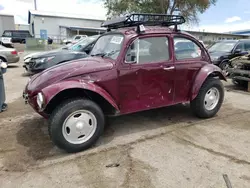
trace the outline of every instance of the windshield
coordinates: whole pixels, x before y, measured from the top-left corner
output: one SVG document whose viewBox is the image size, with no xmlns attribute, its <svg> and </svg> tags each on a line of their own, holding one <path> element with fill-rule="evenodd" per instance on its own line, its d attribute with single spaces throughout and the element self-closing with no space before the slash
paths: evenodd
<svg viewBox="0 0 250 188">
<path fill-rule="evenodd" d="M 216 43 L 209 48 L 208 51 L 211 52 L 215 51 L 222 52 L 228 52 L 232 51 L 232 50 L 237 42 L 238 41 L 232 41 L 230 42 L 220 42 Z"/>
<path fill-rule="evenodd" d="M 75 40 L 77 40 L 81 39 L 81 36 L 77 36 L 76 35 Z"/>
<path fill-rule="evenodd" d="M 91 36 L 87 38 L 85 38 L 81 40 L 75 44 L 71 46 L 68 48 L 69 50 L 78 51 L 82 49 L 88 45 L 92 42 L 97 39 L 98 36 Z"/>
<path fill-rule="evenodd" d="M 93 56 L 97 56 L 108 57 L 112 59 L 116 60 L 120 52 L 124 38 L 121 34 L 111 34 L 109 35 L 105 35 L 99 38 L 93 48 L 90 55 Z"/>
<path fill-rule="evenodd" d="M 5 37 L 11 37 L 12 36 L 12 32 L 6 31 L 5 31 L 2 36 Z"/>
</svg>

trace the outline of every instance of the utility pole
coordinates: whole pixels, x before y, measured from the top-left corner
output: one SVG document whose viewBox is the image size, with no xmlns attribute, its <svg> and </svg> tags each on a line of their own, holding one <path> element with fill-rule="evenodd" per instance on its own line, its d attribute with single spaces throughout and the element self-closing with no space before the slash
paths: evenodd
<svg viewBox="0 0 250 188">
<path fill-rule="evenodd" d="M 37 4 L 36 0 L 34 0 L 34 5 L 36 11 L 37 9 Z"/>
</svg>

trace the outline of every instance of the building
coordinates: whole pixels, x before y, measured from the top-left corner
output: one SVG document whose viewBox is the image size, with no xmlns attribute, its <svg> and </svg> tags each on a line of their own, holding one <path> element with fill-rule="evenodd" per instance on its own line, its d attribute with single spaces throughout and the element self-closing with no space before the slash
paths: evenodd
<svg viewBox="0 0 250 188">
<path fill-rule="evenodd" d="M 201 40 L 205 43 L 210 44 L 217 41 L 224 40 L 231 40 L 244 39 L 248 39 L 250 36 L 241 34 L 225 33 L 206 32 L 192 31 L 185 31 L 187 32 L 194 36 L 199 40 Z"/>
<path fill-rule="evenodd" d="M 29 30 L 29 27 L 31 27 L 27 24 L 15 24 L 15 29 L 18 30 Z"/>
<path fill-rule="evenodd" d="M 0 35 L 1 37 L 5 29 L 6 30 L 15 30 L 14 16 L 12 15 L 4 14 L 0 14 Z"/>
<path fill-rule="evenodd" d="M 76 34 L 91 35 L 97 34 L 105 31 L 105 29 L 101 28 L 101 24 L 104 20 L 98 18 L 80 15 L 76 15 L 60 13 L 48 12 L 34 10 L 30 10 L 28 13 L 28 23 L 30 26 L 30 33 L 36 38 L 48 39 L 47 38 L 48 36 L 53 38 L 54 39 L 63 40 L 63 39 L 71 37 Z"/>
<path fill-rule="evenodd" d="M 240 30 L 231 32 L 229 33 L 241 35 L 246 35 L 250 36 L 250 29 L 246 30 Z"/>
</svg>

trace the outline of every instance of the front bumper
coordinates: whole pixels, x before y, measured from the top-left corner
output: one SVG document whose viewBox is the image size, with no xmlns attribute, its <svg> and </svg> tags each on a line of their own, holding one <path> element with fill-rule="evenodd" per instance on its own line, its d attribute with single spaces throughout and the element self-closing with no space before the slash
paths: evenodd
<svg viewBox="0 0 250 188">
<path fill-rule="evenodd" d="M 38 65 L 34 62 L 30 61 L 25 61 L 23 66 L 27 72 L 31 74 L 35 74 L 40 72 L 44 70 L 45 70 L 44 65 L 42 65 L 36 66 Z"/>
<path fill-rule="evenodd" d="M 218 66 L 221 62 L 222 61 L 217 60 L 213 60 L 212 62 L 213 64 Z"/>
</svg>

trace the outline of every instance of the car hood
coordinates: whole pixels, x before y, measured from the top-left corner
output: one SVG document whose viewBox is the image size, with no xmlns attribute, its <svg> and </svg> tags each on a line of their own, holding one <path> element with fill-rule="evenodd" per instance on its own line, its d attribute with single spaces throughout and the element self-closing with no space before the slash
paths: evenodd
<svg viewBox="0 0 250 188">
<path fill-rule="evenodd" d="M 57 65 L 47 69 L 42 72 L 35 75 L 31 77 L 31 79 L 28 85 L 28 90 L 34 91 L 36 90 L 40 90 L 52 84 L 68 78 L 79 76 L 87 73 L 91 73 L 105 70 L 112 69 L 114 65 L 113 63 L 115 63 L 110 59 L 103 58 L 97 57 L 87 57 L 89 58 L 85 58 L 71 61 Z"/>
<path fill-rule="evenodd" d="M 58 54 L 59 53 L 61 53 L 61 51 L 68 51 L 66 50 L 59 49 L 55 50 L 44 52 L 37 53 L 33 54 L 31 58 L 38 59 L 36 58 L 41 58 L 54 56 Z"/>
<path fill-rule="evenodd" d="M 84 52 L 81 52 L 69 50 L 65 50 L 61 49 L 63 50 L 58 50 L 47 52 L 42 53 L 34 55 L 34 56 L 31 57 L 35 59 L 39 58 L 43 58 L 47 57 L 56 56 L 65 55 L 63 56 L 70 54 L 79 54 L 86 55 L 84 54 L 88 55 Z"/>
<path fill-rule="evenodd" d="M 32 57 L 41 53 L 43 52 L 33 52 L 35 53 L 31 53 L 23 57 L 25 58 L 23 58 L 24 60 L 28 59 L 32 58 Z"/>
<path fill-rule="evenodd" d="M 211 52 L 210 50 L 209 54 L 211 58 L 219 58 L 223 56 L 229 56 L 230 54 L 230 52 L 225 52 L 213 51 Z"/>
</svg>

